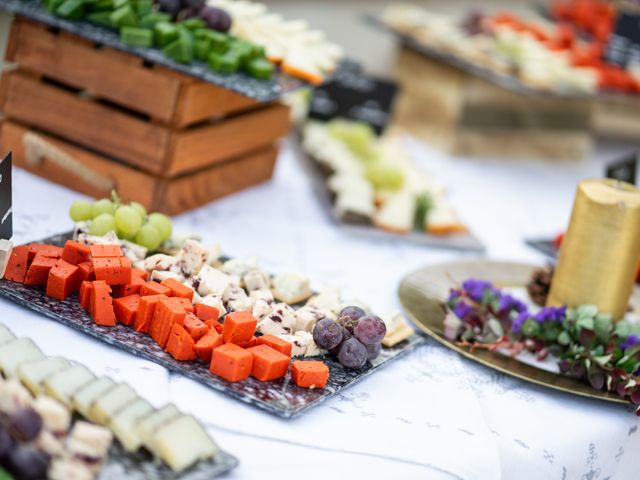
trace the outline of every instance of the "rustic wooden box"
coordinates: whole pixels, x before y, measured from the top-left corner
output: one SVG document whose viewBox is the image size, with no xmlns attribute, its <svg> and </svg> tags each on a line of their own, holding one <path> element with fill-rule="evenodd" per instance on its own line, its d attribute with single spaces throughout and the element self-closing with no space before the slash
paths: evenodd
<svg viewBox="0 0 640 480">
<path fill-rule="evenodd" d="M 270 178 L 274 166 L 277 140 L 289 131 L 288 109 L 279 103 L 262 104 L 238 94 L 146 62 L 138 57 L 114 50 L 18 17 L 12 26 L 6 56 L 17 68 L 3 73 L 0 83 L 0 109 L 5 117 L 0 138 L 1 150 L 14 149 L 14 163 L 35 173 L 96 196 L 105 194 L 94 189 L 116 183 L 123 197 L 136 199 L 148 207 L 170 213 L 178 213 L 224 195 Z M 91 164 L 95 178 L 108 175 L 108 180 L 94 181 L 85 167 L 72 181 L 66 177 L 75 173 L 65 172 L 78 162 Z M 24 155 L 37 148 L 54 152 L 37 161 Z M 179 191 L 185 192 L 178 200 L 168 198 Z M 19 135 L 28 133 L 29 147 Z M 132 183 L 126 176 L 140 179 Z"/>
<path fill-rule="evenodd" d="M 401 94 L 396 105 L 395 116 L 396 123 L 418 136 L 439 147 L 456 154 L 477 156 L 542 158 L 553 159 L 581 159 L 590 152 L 592 143 L 592 101 L 525 95 L 510 91 L 436 60 L 430 59 L 408 48 L 402 48 L 397 58 L 397 76 L 402 85 Z"/>
</svg>

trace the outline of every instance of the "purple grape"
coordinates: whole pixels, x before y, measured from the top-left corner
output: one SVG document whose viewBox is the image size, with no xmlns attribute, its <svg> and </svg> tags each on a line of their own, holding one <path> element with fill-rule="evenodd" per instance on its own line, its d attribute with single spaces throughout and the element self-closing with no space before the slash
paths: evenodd
<svg viewBox="0 0 640 480">
<path fill-rule="evenodd" d="M 380 342 L 375 344 L 365 345 L 365 347 L 367 351 L 367 360 L 371 361 L 378 357 L 381 351 L 381 346 Z"/>
<path fill-rule="evenodd" d="M 347 368 L 352 369 L 359 369 L 367 362 L 367 348 L 355 338 L 350 338 L 342 343 L 338 355 L 338 361 Z"/>
<path fill-rule="evenodd" d="M 181 4 L 183 8 L 188 9 L 200 10 L 201 9 L 205 6 L 205 0 L 181 0 Z"/>
<path fill-rule="evenodd" d="M 158 0 L 158 4 L 160 11 L 167 13 L 174 17 L 179 13 L 181 9 L 181 5 L 180 0 Z"/>
<path fill-rule="evenodd" d="M 342 327 L 342 341 L 340 344 L 333 348 L 328 350 L 330 355 L 337 356 L 339 352 L 341 346 L 344 342 L 353 336 L 346 328 Z"/>
<path fill-rule="evenodd" d="M 327 318 L 323 318 L 316 323 L 313 330 L 313 338 L 316 344 L 321 348 L 328 350 L 335 348 L 342 342 L 343 336 L 343 328 L 336 322 Z"/>
<path fill-rule="evenodd" d="M 49 459 L 48 455 L 44 452 L 27 445 L 19 445 L 9 453 L 3 462 L 3 466 L 16 478 L 24 480 L 38 480 L 45 479 L 48 467 Z"/>
<path fill-rule="evenodd" d="M 378 343 L 381 343 L 386 334 L 386 325 L 380 318 L 374 315 L 367 315 L 360 318 L 354 329 L 354 335 L 358 340 L 364 344 L 370 345 Z"/>
<path fill-rule="evenodd" d="M 225 33 L 229 31 L 231 27 L 232 21 L 231 17 L 226 11 L 216 7 L 210 6 L 205 6 L 199 11 L 198 16 L 204 20 L 209 28 Z"/>
<path fill-rule="evenodd" d="M 10 415 L 8 419 L 8 428 L 13 437 L 17 440 L 27 442 L 35 439 L 41 431 L 43 423 L 41 416 L 32 408 L 22 408 Z"/>
<path fill-rule="evenodd" d="M 13 438 L 6 429 L 0 427 L 0 458 L 6 456 L 16 443 Z"/>
<path fill-rule="evenodd" d="M 366 314 L 364 310 L 359 307 L 355 306 L 347 306 L 342 309 L 338 315 L 338 322 L 346 328 L 351 333 L 353 333 L 354 329 L 358 322 L 358 320 Z"/>
</svg>

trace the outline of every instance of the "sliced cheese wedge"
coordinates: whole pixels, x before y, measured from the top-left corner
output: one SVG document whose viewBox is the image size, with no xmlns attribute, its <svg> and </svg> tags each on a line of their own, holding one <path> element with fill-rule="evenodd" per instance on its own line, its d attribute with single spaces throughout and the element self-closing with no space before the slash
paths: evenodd
<svg viewBox="0 0 640 480">
<path fill-rule="evenodd" d="M 84 365 L 73 365 L 52 375 L 44 381 L 44 391 L 51 396 L 70 408 L 71 406 L 71 398 L 75 392 L 94 379 L 96 378 Z"/>
<path fill-rule="evenodd" d="M 127 384 L 119 384 L 106 392 L 94 401 L 90 408 L 88 418 L 94 422 L 103 425 L 107 425 L 112 417 L 121 409 L 138 399 L 136 392 Z"/>
<path fill-rule="evenodd" d="M 115 386 L 115 382 L 109 377 L 101 377 L 89 383 L 75 393 L 72 398 L 72 405 L 74 409 L 84 416 L 88 418 L 90 409 L 94 401 Z"/>
<path fill-rule="evenodd" d="M 145 399 L 139 399 L 130 404 L 116 414 L 111 420 L 109 426 L 116 437 L 128 451 L 134 452 L 138 450 L 142 444 L 142 440 L 134 427 L 138 420 L 152 412 L 154 409 Z"/>
<path fill-rule="evenodd" d="M 413 221 L 415 209 L 415 198 L 412 194 L 405 192 L 401 192 L 389 198 L 379 210 L 375 213 L 373 221 L 376 226 L 385 230 L 397 233 L 406 233 L 410 232 L 413 226 Z"/>
<path fill-rule="evenodd" d="M 43 387 L 43 382 L 52 375 L 70 366 L 69 361 L 61 357 L 54 357 L 52 358 L 45 358 L 21 364 L 16 370 L 17 376 L 30 391 L 35 396 L 39 395 L 42 391 Z"/>
<path fill-rule="evenodd" d="M 151 452 L 154 453 L 152 441 L 156 429 L 180 415 L 180 411 L 172 404 L 168 404 L 156 411 L 140 419 L 135 426 L 136 431 L 142 441 L 142 445 Z"/>
<path fill-rule="evenodd" d="M 8 342 L 0 346 L 0 369 L 8 379 L 16 376 L 16 370 L 21 364 L 35 360 L 44 358 L 44 355 L 31 339 L 27 338 L 21 338 Z"/>
<path fill-rule="evenodd" d="M 157 429 L 153 437 L 153 442 L 156 447 L 159 457 L 175 471 L 180 472 L 199 461 L 215 457 L 218 452 L 218 447 L 209 436 L 202 425 L 189 415 L 183 415 Z"/>
</svg>

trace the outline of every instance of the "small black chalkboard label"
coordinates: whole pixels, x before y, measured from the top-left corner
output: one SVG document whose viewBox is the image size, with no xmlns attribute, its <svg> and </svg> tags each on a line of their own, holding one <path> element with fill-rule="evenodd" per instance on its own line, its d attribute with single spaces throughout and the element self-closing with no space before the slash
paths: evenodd
<svg viewBox="0 0 640 480">
<path fill-rule="evenodd" d="M 640 153 L 636 154 L 633 154 L 610 164 L 606 167 L 606 177 L 634 184 L 636 183 L 638 164 L 639 159 L 640 161 Z"/>
<path fill-rule="evenodd" d="M 11 153 L 8 153 L 0 162 L 0 239 L 10 239 L 13 234 L 12 209 L 12 160 Z"/>
<path fill-rule="evenodd" d="M 607 62 L 624 68 L 631 64 L 636 64 L 640 65 L 640 13 L 634 12 L 622 12 L 617 16 L 616 24 L 609 41 L 606 52 L 606 58 Z"/>
<path fill-rule="evenodd" d="M 365 74 L 358 68 L 348 68 L 326 84 L 315 89 L 311 101 L 309 116 L 317 120 L 326 121 L 339 117 L 367 123 L 379 134 L 383 132 L 390 120 L 394 99 L 399 86 L 393 81 L 378 78 Z"/>
</svg>

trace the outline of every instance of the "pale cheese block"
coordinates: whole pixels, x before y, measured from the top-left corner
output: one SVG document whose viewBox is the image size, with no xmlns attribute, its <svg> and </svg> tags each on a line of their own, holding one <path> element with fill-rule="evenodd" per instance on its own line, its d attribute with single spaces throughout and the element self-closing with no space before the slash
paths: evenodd
<svg viewBox="0 0 640 480">
<path fill-rule="evenodd" d="M 110 430 L 104 427 L 83 421 L 77 421 L 74 425 L 69 437 L 68 444 L 69 451 L 74 455 L 85 457 L 95 460 L 100 461 L 106 458 L 109 448 L 113 440 L 113 435 Z"/>
<path fill-rule="evenodd" d="M 306 339 L 299 336 L 288 334 L 277 335 L 277 337 L 288 342 L 292 345 L 291 357 L 297 357 L 304 356 L 307 350 L 307 344 Z"/>
<path fill-rule="evenodd" d="M 12 252 L 13 245 L 11 241 L 6 239 L 0 239 L 0 278 L 3 278 Z"/>
<path fill-rule="evenodd" d="M 52 375 L 70 366 L 69 361 L 61 357 L 49 357 L 24 363 L 19 366 L 16 371 L 17 376 L 20 380 L 31 392 L 35 396 L 41 393 L 43 388 L 43 382 Z"/>
<path fill-rule="evenodd" d="M 295 331 L 295 336 L 302 340 L 306 343 L 306 349 L 304 355 L 306 357 L 311 357 L 320 356 L 325 354 L 328 352 L 325 350 L 320 348 L 314 341 L 312 333 L 305 331 Z"/>
<path fill-rule="evenodd" d="M 34 400 L 33 407 L 41 417 L 47 430 L 57 434 L 66 434 L 71 424 L 71 411 L 58 401 L 47 395 L 40 395 Z"/>
<path fill-rule="evenodd" d="M 44 391 L 48 394 L 71 409 L 71 398 L 79 389 L 96 378 L 84 365 L 74 365 L 57 372 L 44 381 Z"/>
<path fill-rule="evenodd" d="M 405 192 L 401 192 L 390 197 L 375 214 L 373 218 L 373 223 L 379 228 L 396 233 L 408 233 L 412 230 L 416 203 L 415 198 L 412 194 Z"/>
<path fill-rule="evenodd" d="M 75 410 L 84 416 L 88 418 L 91 407 L 94 401 L 115 386 L 115 382 L 109 377 L 100 377 L 89 383 L 75 393 L 72 398 L 72 405 Z"/>
<path fill-rule="evenodd" d="M 27 338 L 19 338 L 19 339 L 8 342 L 0 346 L 0 369 L 7 379 L 15 376 L 17 368 L 24 363 L 44 358 L 44 355 L 31 339 Z"/>
<path fill-rule="evenodd" d="M 94 401 L 90 408 L 88 418 L 94 422 L 103 425 L 107 425 L 113 416 L 127 405 L 138 399 L 136 392 L 127 384 L 122 383 L 115 386 L 106 392 Z"/>
<path fill-rule="evenodd" d="M 221 298 L 225 291 L 232 281 L 231 276 L 208 265 L 204 265 L 200 270 L 197 277 L 197 281 L 198 287 L 197 292 L 202 296 L 206 298 L 206 296 L 211 295 Z"/>
<path fill-rule="evenodd" d="M 144 417 L 138 421 L 135 427 L 137 433 L 142 441 L 142 445 L 146 447 L 150 452 L 154 453 L 153 446 L 153 436 L 155 431 L 161 426 L 180 415 L 180 411 L 172 404 L 168 404 L 160 409 Z"/>
<path fill-rule="evenodd" d="M 15 339 L 16 337 L 10 329 L 3 324 L 0 324 L 0 345 L 4 344 L 10 341 Z"/>
<path fill-rule="evenodd" d="M 294 273 L 282 273 L 273 278 L 272 283 L 272 291 L 275 299 L 288 304 L 293 304 L 301 302 L 309 298 L 313 294 L 309 286 L 309 279 L 305 276 Z"/>
<path fill-rule="evenodd" d="M 33 402 L 33 398 L 29 392 L 17 379 L 13 378 L 5 381 L 0 379 L 0 412 L 5 413 L 11 413 L 20 408 L 31 406 Z"/>
<path fill-rule="evenodd" d="M 142 439 L 134 427 L 138 420 L 152 412 L 154 409 L 145 399 L 139 399 L 130 404 L 115 415 L 110 421 L 109 426 L 116 437 L 127 450 L 133 452 L 138 450 L 142 444 Z"/>
<path fill-rule="evenodd" d="M 156 447 L 158 455 L 172 470 L 179 472 L 184 470 L 199 461 L 215 457 L 219 450 L 202 425 L 193 416 L 183 415 L 158 428 L 153 436 L 153 442 Z"/>
</svg>

